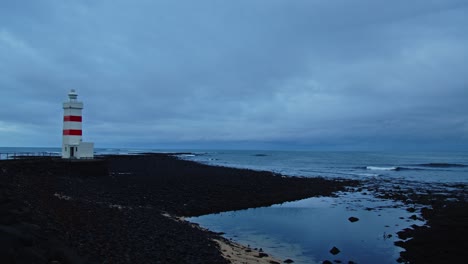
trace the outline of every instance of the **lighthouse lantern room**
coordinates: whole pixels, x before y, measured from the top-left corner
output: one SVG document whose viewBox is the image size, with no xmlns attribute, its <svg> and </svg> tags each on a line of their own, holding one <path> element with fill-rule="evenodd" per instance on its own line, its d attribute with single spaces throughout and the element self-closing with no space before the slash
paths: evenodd
<svg viewBox="0 0 468 264">
<path fill-rule="evenodd" d="M 62 158 L 71 158 L 78 159 L 85 158 L 89 159 L 94 157 L 94 143 L 88 142 L 82 142 L 82 115 L 83 103 L 77 100 L 78 95 L 73 89 L 68 93 L 69 100 L 63 103 L 64 114 L 63 121 L 63 129 L 62 152 Z"/>
</svg>

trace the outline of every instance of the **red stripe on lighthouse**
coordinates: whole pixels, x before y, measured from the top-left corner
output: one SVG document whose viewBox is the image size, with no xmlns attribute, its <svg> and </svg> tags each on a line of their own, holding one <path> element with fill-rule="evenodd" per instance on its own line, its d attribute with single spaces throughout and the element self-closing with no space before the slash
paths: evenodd
<svg viewBox="0 0 468 264">
<path fill-rule="evenodd" d="M 82 116 L 64 116 L 64 121 L 77 122 L 82 122 Z"/>
<path fill-rule="evenodd" d="M 74 129 L 66 129 L 64 130 L 63 131 L 63 135 L 81 136 L 82 134 L 82 130 Z"/>
</svg>

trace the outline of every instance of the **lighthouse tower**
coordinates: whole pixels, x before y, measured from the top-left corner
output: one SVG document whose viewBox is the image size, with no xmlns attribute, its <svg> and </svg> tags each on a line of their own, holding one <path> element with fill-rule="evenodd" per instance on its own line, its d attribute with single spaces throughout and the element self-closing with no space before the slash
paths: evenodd
<svg viewBox="0 0 468 264">
<path fill-rule="evenodd" d="M 62 157 L 63 158 L 74 158 L 78 159 L 83 158 L 93 158 L 94 154 L 94 144 L 89 142 L 82 142 L 82 115 L 83 103 L 76 100 L 78 96 L 76 92 L 72 89 L 68 94 L 69 100 L 63 103 L 64 114 L 63 123 Z"/>
</svg>

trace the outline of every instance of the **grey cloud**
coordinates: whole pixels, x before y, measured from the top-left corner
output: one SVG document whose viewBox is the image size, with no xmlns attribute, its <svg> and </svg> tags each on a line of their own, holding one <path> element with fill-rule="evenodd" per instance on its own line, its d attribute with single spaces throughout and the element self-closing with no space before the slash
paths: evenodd
<svg viewBox="0 0 468 264">
<path fill-rule="evenodd" d="M 49 128 L 48 133 L 38 133 L 35 141 L 59 146 L 60 137 L 50 140 L 50 132 L 60 127 L 61 104 L 70 88 L 76 88 L 85 103 L 85 135 L 100 144 L 117 146 L 135 144 L 156 146 L 170 142 L 201 142 L 232 146 L 234 142 L 250 142 L 259 146 L 266 142 L 270 145 L 311 145 L 318 142 L 360 144 L 367 137 L 389 142 L 398 140 L 451 138 L 466 145 L 467 107 L 463 99 L 468 97 L 466 70 L 468 36 L 466 32 L 468 4 L 464 1 L 275 1 L 137 1 L 51 1 L 19 5 L 12 1 L 0 9 L 0 102 L 5 108 L 0 109 L 0 135 L 4 138 L 18 138 L 11 129 L 43 124 Z M 0 145 L 10 144 L 8 139 Z"/>
</svg>

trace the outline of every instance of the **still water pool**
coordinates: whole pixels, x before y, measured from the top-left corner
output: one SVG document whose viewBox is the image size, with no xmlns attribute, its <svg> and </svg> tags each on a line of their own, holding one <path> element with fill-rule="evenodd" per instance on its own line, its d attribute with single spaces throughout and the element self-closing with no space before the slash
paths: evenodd
<svg viewBox="0 0 468 264">
<path fill-rule="evenodd" d="M 321 263 L 325 260 L 339 260 L 345 263 L 352 261 L 356 263 L 396 263 L 402 249 L 395 246 L 394 242 L 399 240 L 395 233 L 414 224 L 421 225 L 425 222 L 408 218 L 414 213 L 409 213 L 404 205 L 393 201 L 378 199 L 364 192 L 359 193 L 342 193 L 337 197 L 317 197 L 265 207 L 207 215 L 198 217 L 188 218 L 189 221 L 196 223 L 215 232 L 224 232 L 226 238 L 230 239 L 253 248 L 260 248 L 278 258 L 283 259 L 291 259 L 298 263 Z M 341 252 L 333 256 L 329 251 L 336 246 Z M 349 222 L 349 217 L 358 217 L 358 222 Z"/>
</svg>

